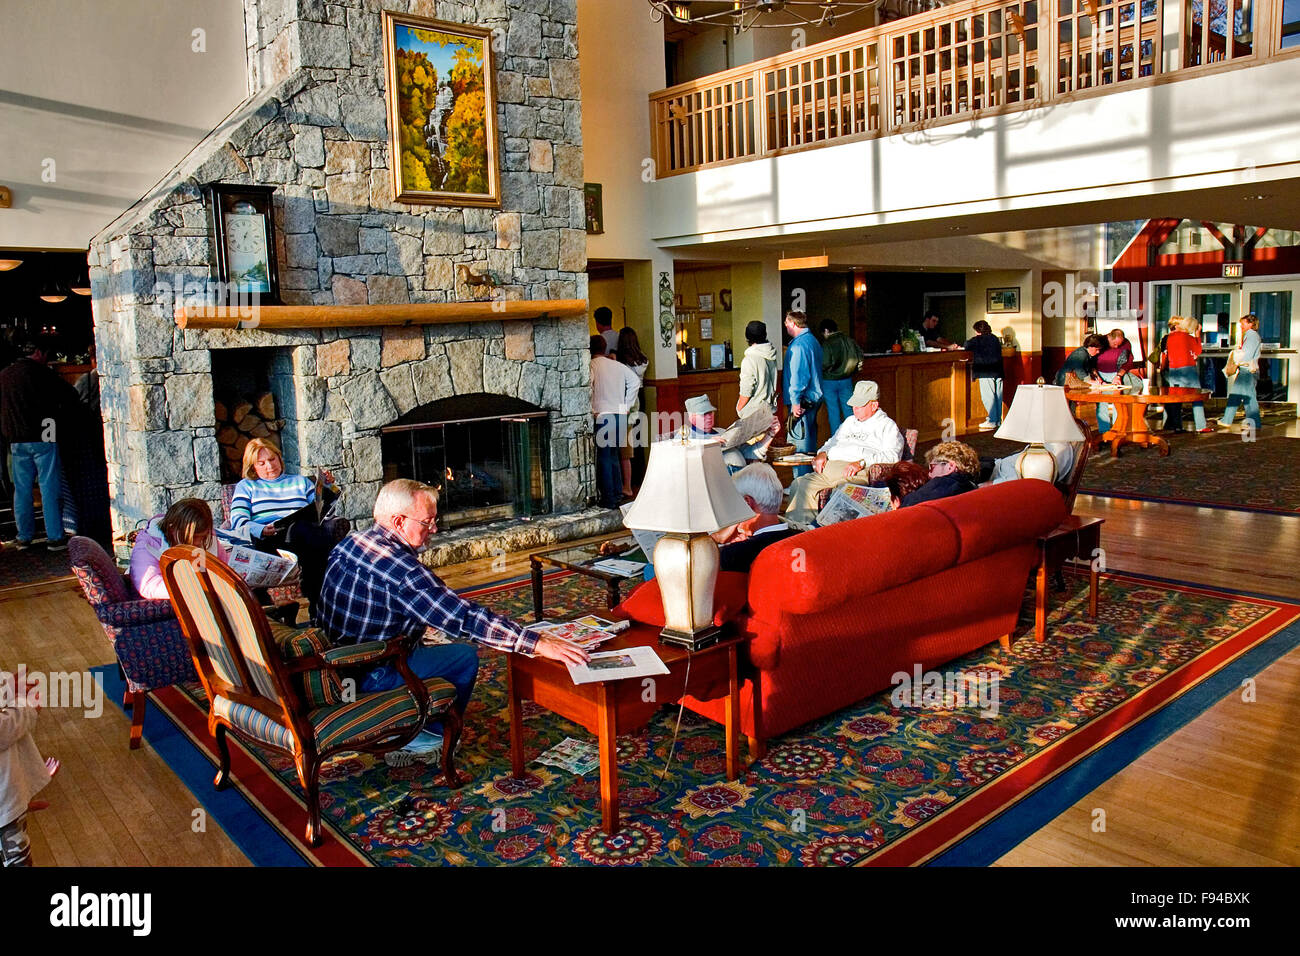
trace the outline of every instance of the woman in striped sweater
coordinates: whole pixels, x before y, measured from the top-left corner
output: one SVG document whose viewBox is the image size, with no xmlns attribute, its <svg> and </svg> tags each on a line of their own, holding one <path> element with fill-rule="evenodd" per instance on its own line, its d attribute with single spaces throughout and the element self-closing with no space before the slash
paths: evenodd
<svg viewBox="0 0 1300 956">
<path fill-rule="evenodd" d="M 313 479 L 303 476 L 285 474 L 280 449 L 268 439 L 253 439 L 246 446 L 243 457 L 243 479 L 235 487 L 230 509 L 230 530 L 247 537 L 258 550 L 273 553 L 282 548 L 297 555 L 301 571 L 301 588 L 309 602 L 309 613 L 313 620 L 329 553 L 337 542 L 347 531 L 347 522 L 335 518 L 322 527 L 316 505 L 319 496 L 323 506 L 328 506 L 338 495 L 331 472 L 323 471 L 321 476 L 327 484 L 320 488 Z"/>
</svg>

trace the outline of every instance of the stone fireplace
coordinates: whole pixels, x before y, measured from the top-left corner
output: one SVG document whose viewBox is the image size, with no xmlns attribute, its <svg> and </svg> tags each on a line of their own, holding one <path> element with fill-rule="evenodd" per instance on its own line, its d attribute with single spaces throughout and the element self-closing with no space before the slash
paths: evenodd
<svg viewBox="0 0 1300 956">
<path fill-rule="evenodd" d="M 582 317 L 373 327 L 199 329 L 178 327 L 172 309 L 206 289 L 213 259 L 201 186 L 213 181 L 273 185 L 281 293 L 285 305 L 336 306 L 587 298 L 586 253 L 575 0 L 245 0 L 250 97 L 145 198 L 97 236 L 91 246 L 92 285 L 115 531 L 122 534 L 183 496 L 219 501 L 223 475 L 214 406 L 244 378 L 255 377 L 273 394 L 275 422 L 290 470 L 332 469 L 345 489 L 340 512 L 364 524 L 381 482 L 407 468 L 431 468 L 434 438 L 442 443 L 444 492 L 466 520 L 579 511 L 592 495 L 586 319 Z M 383 7 L 493 29 L 502 208 L 444 207 L 393 202 L 380 21 Z M 467 408 L 498 406 L 495 446 L 482 428 L 474 451 L 465 447 Z M 479 470 L 478 494 L 449 488 L 448 468 L 457 482 Z M 511 485 L 511 502 L 485 492 L 491 481 Z M 498 285 L 468 285 L 465 278 L 490 273 Z"/>
</svg>

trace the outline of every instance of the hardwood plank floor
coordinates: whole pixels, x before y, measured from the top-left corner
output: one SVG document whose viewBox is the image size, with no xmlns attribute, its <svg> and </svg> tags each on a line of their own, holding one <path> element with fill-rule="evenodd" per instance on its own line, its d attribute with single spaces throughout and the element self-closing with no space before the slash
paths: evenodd
<svg viewBox="0 0 1300 956">
<path fill-rule="evenodd" d="M 1300 860 L 1300 740 L 1291 730 L 1300 720 L 1300 652 L 1296 650 L 1258 675 L 1255 703 L 1245 704 L 1236 691 L 1054 819 L 998 861 L 999 865 L 1298 865 Z M 197 802 L 148 744 L 136 752 L 127 750 L 128 719 L 113 702 L 105 701 L 103 716 L 92 720 L 69 710 L 46 710 L 35 735 L 43 753 L 63 760 L 63 770 L 43 794 L 53 806 L 30 817 L 34 857 L 41 865 L 247 865 L 247 859 L 214 823 L 198 834 L 190 828 Z M 1300 582 L 1292 571 L 1300 545 L 1300 518 L 1080 496 L 1077 511 L 1107 518 L 1103 540 L 1109 568 L 1300 599 Z M 79 592 L 64 585 L 0 596 L 0 665 L 12 667 L 22 660 L 30 669 L 75 671 L 112 660 L 111 647 Z M 487 559 L 444 569 L 440 573 L 449 586 L 464 588 L 528 574 L 527 553 L 512 555 L 494 570 Z M 1095 808 L 1106 810 L 1106 832 L 1091 831 Z"/>
</svg>

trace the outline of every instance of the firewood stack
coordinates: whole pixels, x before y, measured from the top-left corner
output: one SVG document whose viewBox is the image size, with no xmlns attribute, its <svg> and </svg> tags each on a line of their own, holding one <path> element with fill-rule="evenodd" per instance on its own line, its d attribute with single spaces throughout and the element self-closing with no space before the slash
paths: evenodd
<svg viewBox="0 0 1300 956">
<path fill-rule="evenodd" d="M 249 399 L 243 399 L 230 403 L 218 400 L 215 404 L 216 436 L 222 455 L 222 481 L 228 483 L 242 479 L 241 469 L 243 453 L 248 441 L 253 438 L 268 438 L 279 444 L 279 434 L 285 420 L 276 417 L 274 396 L 268 391 Z"/>
</svg>

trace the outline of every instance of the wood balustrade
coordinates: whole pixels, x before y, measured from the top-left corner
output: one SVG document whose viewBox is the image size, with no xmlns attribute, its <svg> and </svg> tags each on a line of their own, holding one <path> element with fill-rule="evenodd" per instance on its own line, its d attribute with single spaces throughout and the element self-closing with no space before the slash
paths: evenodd
<svg viewBox="0 0 1300 956">
<path fill-rule="evenodd" d="M 1040 106 L 1064 96 L 1151 80 L 1194 75 L 1225 60 L 1247 65 L 1300 52 L 1300 24 L 1287 23 L 1282 0 L 968 0 L 681 84 L 651 95 L 652 138 L 657 175 L 661 177 L 857 138 L 885 135 L 1007 110 Z M 1181 21 L 1180 63 L 1167 64 L 1165 23 Z"/>
</svg>

